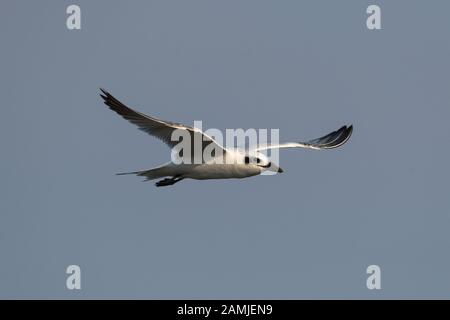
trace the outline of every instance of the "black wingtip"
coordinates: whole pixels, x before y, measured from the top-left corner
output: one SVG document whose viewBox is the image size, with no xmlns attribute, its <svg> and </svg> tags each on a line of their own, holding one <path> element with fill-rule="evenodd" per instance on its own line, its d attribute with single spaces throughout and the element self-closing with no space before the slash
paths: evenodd
<svg viewBox="0 0 450 320">
<path fill-rule="evenodd" d="M 348 128 L 347 130 L 348 138 L 350 137 L 353 131 L 353 124 L 351 124 Z"/>
<path fill-rule="evenodd" d="M 347 127 L 346 125 L 345 128 L 345 134 L 343 135 L 344 139 L 337 144 L 336 146 L 340 146 L 346 143 L 350 138 L 352 134 L 353 130 L 353 124 L 351 124 Z"/>
<path fill-rule="evenodd" d="M 106 103 L 106 99 L 107 100 L 109 95 L 110 95 L 106 90 L 100 87 L 99 90 L 102 92 L 98 94 L 100 95 L 100 96 Z"/>
<path fill-rule="evenodd" d="M 352 133 L 353 129 L 353 125 L 352 124 L 348 126 L 346 124 L 339 129 L 327 135 L 317 139 L 310 141 L 309 144 L 313 145 L 321 149 L 331 149 L 339 147 L 346 143 L 349 139 Z"/>
</svg>

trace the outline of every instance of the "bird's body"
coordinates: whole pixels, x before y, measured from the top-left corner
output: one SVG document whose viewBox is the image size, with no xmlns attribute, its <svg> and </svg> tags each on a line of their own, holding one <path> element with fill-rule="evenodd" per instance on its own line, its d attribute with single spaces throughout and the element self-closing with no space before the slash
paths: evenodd
<svg viewBox="0 0 450 320">
<path fill-rule="evenodd" d="M 188 178 L 200 180 L 213 179 L 223 179 L 240 178 L 244 178 L 260 174 L 261 173 L 260 169 L 248 166 L 243 164 L 201 164 L 199 165 L 186 165 L 188 170 L 184 175 Z"/>
<path fill-rule="evenodd" d="M 196 156 L 189 157 L 187 161 L 172 161 L 163 165 L 148 170 L 120 173 L 119 175 L 133 174 L 143 177 L 147 180 L 151 180 L 168 177 L 155 183 L 157 187 L 172 185 L 186 178 L 199 180 L 214 179 L 231 179 L 236 178 L 240 179 L 258 175 L 264 172 L 279 173 L 284 171 L 271 161 L 262 151 L 278 148 L 293 148 L 330 149 L 343 145 L 349 138 L 354 128 L 345 126 L 323 137 L 306 142 L 290 143 L 275 145 L 259 146 L 249 151 L 238 149 L 227 149 L 220 145 L 213 139 L 198 129 L 175 123 L 165 121 L 151 117 L 133 110 L 123 104 L 106 91 L 102 89 L 101 97 L 104 99 L 104 103 L 117 113 L 127 120 L 136 125 L 143 131 L 160 139 L 173 149 L 179 142 L 172 139 L 175 131 L 190 137 L 192 141 L 200 138 L 200 153 L 211 146 L 215 151 L 214 156 L 200 161 L 192 161 Z"/>
<path fill-rule="evenodd" d="M 262 171 L 255 166 L 250 166 L 243 164 L 174 164 L 172 161 L 162 166 L 148 170 L 135 173 L 136 175 L 147 177 L 149 180 L 169 176 L 188 178 L 199 180 L 216 179 L 221 179 L 244 178 L 259 175 Z"/>
</svg>

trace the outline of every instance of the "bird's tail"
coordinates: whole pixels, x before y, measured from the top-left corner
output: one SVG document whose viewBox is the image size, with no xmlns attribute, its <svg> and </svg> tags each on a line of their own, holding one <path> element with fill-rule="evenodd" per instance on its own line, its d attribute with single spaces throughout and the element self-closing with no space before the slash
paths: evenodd
<svg viewBox="0 0 450 320">
<path fill-rule="evenodd" d="M 169 173 L 167 169 L 165 166 L 163 166 L 158 167 L 147 170 L 128 172 L 118 173 L 115 175 L 131 175 L 133 174 L 139 176 L 145 177 L 145 181 L 151 180 L 163 177 L 170 176 L 171 176 L 170 171 Z"/>
<path fill-rule="evenodd" d="M 129 175 L 133 174 L 140 175 L 138 174 L 142 173 L 146 171 L 136 171 L 132 172 L 124 172 L 116 173 L 116 175 Z"/>
</svg>

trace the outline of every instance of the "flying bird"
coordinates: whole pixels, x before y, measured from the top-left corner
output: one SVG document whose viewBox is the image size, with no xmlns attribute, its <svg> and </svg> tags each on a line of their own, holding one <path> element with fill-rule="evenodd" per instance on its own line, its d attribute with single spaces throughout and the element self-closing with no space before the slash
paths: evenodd
<svg viewBox="0 0 450 320">
<path fill-rule="evenodd" d="M 270 160 L 263 152 L 270 149 L 295 148 L 305 148 L 319 150 L 337 148 L 349 140 L 354 126 L 345 126 L 322 137 L 304 142 L 293 142 L 258 146 L 249 150 L 224 148 L 212 138 L 196 128 L 176 123 L 161 120 L 136 111 L 126 106 L 104 89 L 100 89 L 102 93 L 100 95 L 108 107 L 143 131 L 159 139 L 173 149 L 180 142 L 172 140 L 172 135 L 176 129 L 188 135 L 193 139 L 198 138 L 201 142 L 202 151 L 207 147 L 220 151 L 216 154 L 226 160 L 221 162 L 216 158 L 204 159 L 199 163 L 195 162 L 179 163 L 170 162 L 148 170 L 120 173 L 118 175 L 134 174 L 145 178 L 145 181 L 164 178 L 155 183 L 156 187 L 169 186 L 187 178 L 199 180 L 214 179 L 248 178 L 268 171 L 281 174 L 283 170 Z"/>
</svg>

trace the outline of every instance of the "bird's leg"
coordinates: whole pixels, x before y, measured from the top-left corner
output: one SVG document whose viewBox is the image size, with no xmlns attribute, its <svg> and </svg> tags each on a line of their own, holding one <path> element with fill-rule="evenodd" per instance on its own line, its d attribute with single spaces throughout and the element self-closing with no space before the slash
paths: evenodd
<svg viewBox="0 0 450 320">
<path fill-rule="evenodd" d="M 172 185 L 184 179 L 184 178 L 179 176 L 175 176 L 171 178 L 166 178 L 155 183 L 156 186 L 159 187 Z"/>
</svg>

